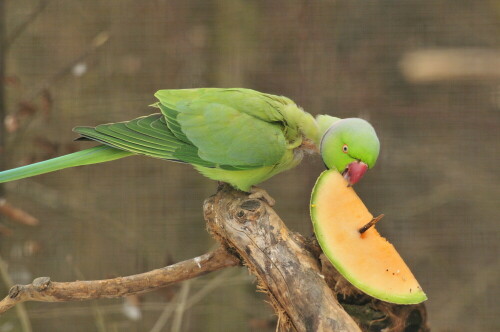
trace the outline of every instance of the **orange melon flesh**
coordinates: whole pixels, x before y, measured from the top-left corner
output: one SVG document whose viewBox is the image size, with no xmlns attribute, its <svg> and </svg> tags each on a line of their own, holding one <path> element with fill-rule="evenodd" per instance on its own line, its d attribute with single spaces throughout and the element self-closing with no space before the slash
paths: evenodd
<svg viewBox="0 0 500 332">
<path fill-rule="evenodd" d="M 334 170 L 322 172 L 315 185 L 311 199 L 311 215 L 316 236 L 323 251 L 335 268 L 351 283 L 366 294 L 384 301 L 400 304 L 415 304 L 427 300 L 426 296 L 415 278 L 392 244 L 382 237 L 373 226 L 361 235 L 358 230 L 374 218 L 352 188 L 347 186 L 347 182 L 340 173 Z"/>
</svg>

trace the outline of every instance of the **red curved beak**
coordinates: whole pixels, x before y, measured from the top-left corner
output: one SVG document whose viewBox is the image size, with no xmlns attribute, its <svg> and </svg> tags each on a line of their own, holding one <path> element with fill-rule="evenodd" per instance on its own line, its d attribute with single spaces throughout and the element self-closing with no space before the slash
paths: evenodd
<svg viewBox="0 0 500 332">
<path fill-rule="evenodd" d="M 368 165 L 360 161 L 356 161 L 358 162 L 352 162 L 347 166 L 346 170 L 342 173 L 344 177 L 348 182 L 350 187 L 351 186 L 357 183 L 363 176 L 368 169 Z"/>
</svg>

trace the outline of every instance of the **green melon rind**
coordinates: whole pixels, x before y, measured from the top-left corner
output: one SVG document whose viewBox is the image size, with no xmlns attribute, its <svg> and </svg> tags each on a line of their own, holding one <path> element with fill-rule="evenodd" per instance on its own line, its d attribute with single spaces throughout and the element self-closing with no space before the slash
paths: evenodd
<svg viewBox="0 0 500 332">
<path fill-rule="evenodd" d="M 377 288 L 372 287 L 353 277 L 351 277 L 349 273 L 343 265 L 335 258 L 334 251 L 328 246 L 327 241 L 324 237 L 321 231 L 321 227 L 318 221 L 315 210 L 313 207 L 316 203 L 315 202 L 317 190 L 315 189 L 319 188 L 329 172 L 336 172 L 336 170 L 328 170 L 321 173 L 314 186 L 311 197 L 310 212 L 314 230 L 319 244 L 326 256 L 339 273 L 358 289 L 375 298 L 388 302 L 399 304 L 417 304 L 427 300 L 427 296 L 421 289 L 411 294 L 402 295 L 400 294 L 391 294 Z"/>
</svg>

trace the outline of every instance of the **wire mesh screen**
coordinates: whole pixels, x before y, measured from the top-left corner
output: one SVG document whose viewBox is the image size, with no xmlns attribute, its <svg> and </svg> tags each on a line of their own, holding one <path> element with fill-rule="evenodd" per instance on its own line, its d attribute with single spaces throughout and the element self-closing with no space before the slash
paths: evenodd
<svg viewBox="0 0 500 332">
<path fill-rule="evenodd" d="M 2 21 L 7 29 L 2 51 L 6 58 L 5 79 L 6 105 L 2 162 L 4 169 L 42 160 L 91 146 L 89 142 L 73 142 L 72 127 L 128 120 L 155 112 L 151 107 L 155 90 L 198 87 L 245 87 L 289 97 L 310 113 L 365 118 L 375 126 L 381 140 L 381 155 L 377 164 L 355 188 L 373 214 L 386 214 L 377 227 L 398 249 L 427 293 L 429 322 L 434 331 L 491 331 L 499 329 L 499 176 L 497 170 L 500 135 L 500 3 L 496 1 L 297 1 L 189 0 L 105 1 L 19 0 L 5 1 Z M 13 283 L 29 283 L 34 277 L 48 275 L 54 280 L 98 279 L 138 273 L 202 254 L 216 244 L 206 232 L 202 212 L 203 199 L 214 193 L 218 184 L 201 176 L 189 166 L 136 156 L 104 164 L 74 168 L 4 185 L 7 201 L 39 219 L 40 223 L 33 227 L 1 219 L 0 252 Z M 234 268 L 152 293 L 120 300 L 55 304 L 27 303 L 27 314 L 35 331 L 274 331 L 276 319 L 264 296 L 255 291 L 255 279 L 243 268 Z M 276 209 L 289 227 L 306 235 L 313 234 L 308 209 L 310 191 L 324 165 L 317 156 L 307 156 L 300 166 L 261 184 L 277 200 Z M 12 310 L 0 318 L 0 331 L 22 331 L 16 312 Z M 182 291 L 186 294 L 185 311 L 176 310 Z M 0 289 L 6 295 L 9 283 L 3 278 Z"/>
</svg>

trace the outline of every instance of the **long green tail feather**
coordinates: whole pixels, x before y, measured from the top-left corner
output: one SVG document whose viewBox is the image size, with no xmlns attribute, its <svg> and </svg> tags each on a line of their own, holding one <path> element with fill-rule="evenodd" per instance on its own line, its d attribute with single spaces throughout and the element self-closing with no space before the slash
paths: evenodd
<svg viewBox="0 0 500 332">
<path fill-rule="evenodd" d="M 133 153 L 121 150 L 105 145 L 102 145 L 91 148 L 40 162 L 0 172 L 0 183 L 12 181 L 51 172 L 71 167 L 100 163 L 114 160 L 133 155 Z"/>
</svg>

